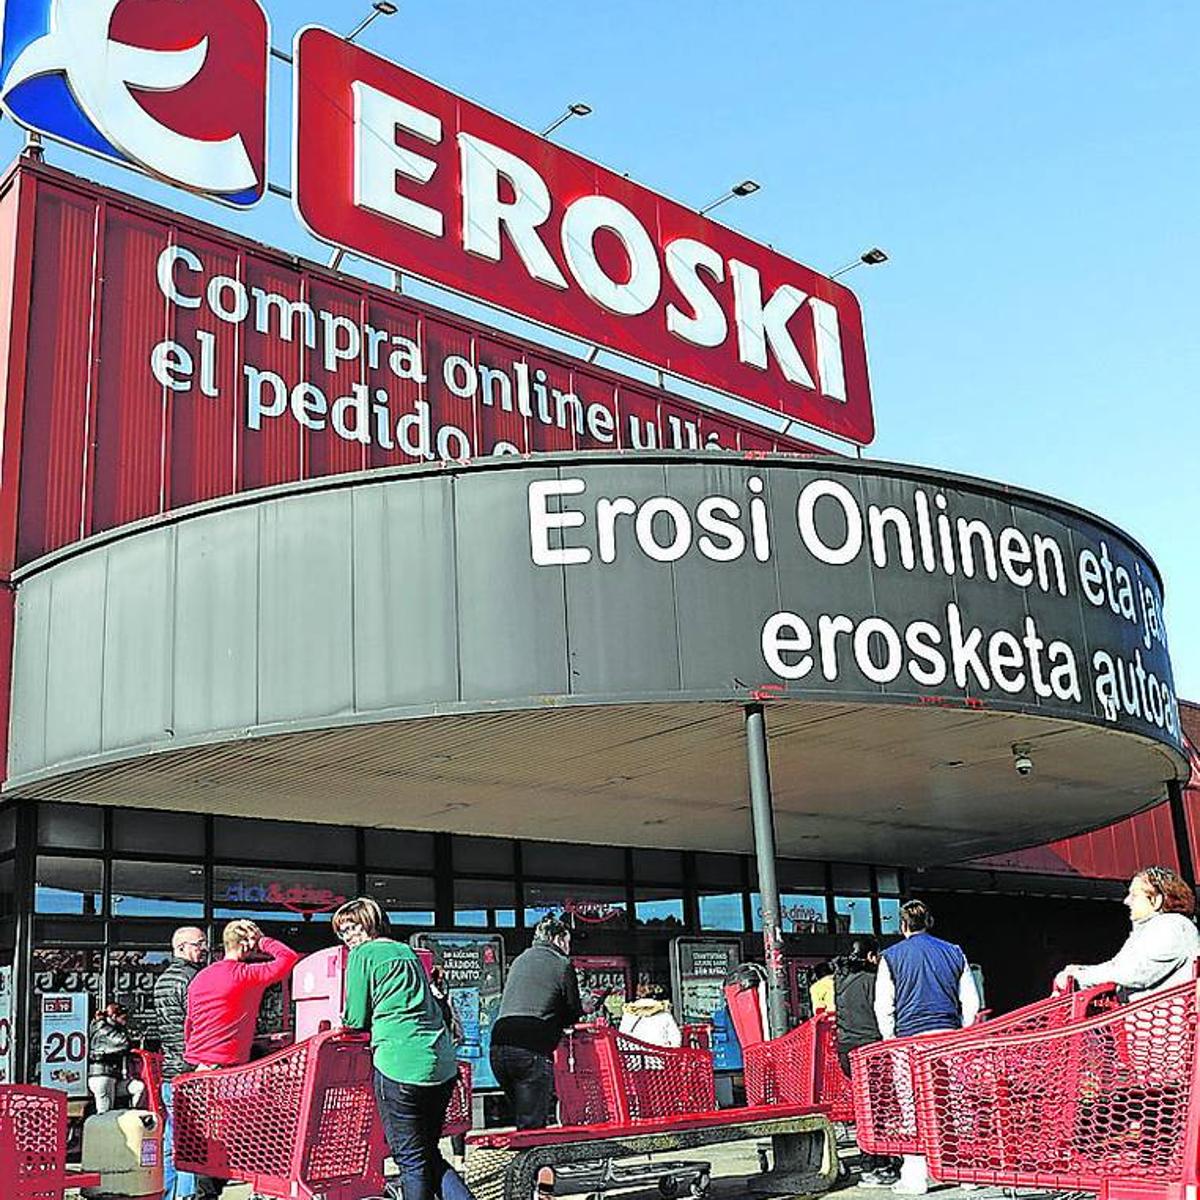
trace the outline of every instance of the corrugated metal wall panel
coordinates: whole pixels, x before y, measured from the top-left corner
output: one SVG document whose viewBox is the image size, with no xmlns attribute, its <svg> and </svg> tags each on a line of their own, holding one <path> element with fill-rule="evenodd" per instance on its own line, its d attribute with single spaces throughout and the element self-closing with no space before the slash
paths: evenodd
<svg viewBox="0 0 1200 1200">
<path fill-rule="evenodd" d="M 85 533 L 84 510 L 85 471 L 90 434 L 88 427 L 90 375 L 94 342 L 93 299 L 95 276 L 97 202 L 60 189 L 46 190 L 39 196 L 34 263 L 21 462 L 18 561 L 24 563 L 56 547 L 78 540 Z"/>
</svg>

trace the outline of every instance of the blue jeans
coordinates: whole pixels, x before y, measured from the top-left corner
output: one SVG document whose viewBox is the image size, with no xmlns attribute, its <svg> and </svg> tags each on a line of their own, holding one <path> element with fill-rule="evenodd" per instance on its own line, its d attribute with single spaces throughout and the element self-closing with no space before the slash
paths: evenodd
<svg viewBox="0 0 1200 1200">
<path fill-rule="evenodd" d="M 398 1168 L 403 1200 L 474 1200 L 463 1179 L 442 1157 L 438 1146 L 446 1112 L 455 1084 L 454 1079 L 438 1085 L 412 1085 L 391 1080 L 376 1070 L 374 1074 L 374 1088 L 379 1113 L 391 1155 Z"/>
<path fill-rule="evenodd" d="M 172 1081 L 163 1079 L 161 1090 L 166 1115 L 163 1136 L 163 1200 L 182 1200 L 195 1194 L 196 1190 L 195 1176 L 186 1172 L 176 1172 L 174 1164 L 172 1095 Z"/>
</svg>

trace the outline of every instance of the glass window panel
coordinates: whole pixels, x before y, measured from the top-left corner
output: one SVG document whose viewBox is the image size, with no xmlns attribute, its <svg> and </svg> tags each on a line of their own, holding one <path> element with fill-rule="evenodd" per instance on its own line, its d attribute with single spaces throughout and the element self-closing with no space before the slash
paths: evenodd
<svg viewBox="0 0 1200 1200">
<path fill-rule="evenodd" d="M 681 852 L 672 850 L 637 849 L 633 850 L 633 866 L 634 878 L 638 881 L 672 883 L 681 882 L 683 878 L 683 856 Z"/>
<path fill-rule="evenodd" d="M 699 899 L 700 927 L 705 930 L 731 931 L 742 932 L 745 928 L 745 922 L 741 892 L 701 893 Z"/>
<path fill-rule="evenodd" d="M 880 935 L 900 935 L 900 899 L 888 898 L 884 897 L 879 899 L 880 919 Z"/>
<path fill-rule="evenodd" d="M 61 914 L 100 915 L 102 911 L 103 870 L 100 860 L 39 855 L 37 859 L 36 874 L 35 911 L 42 913 Z"/>
<path fill-rule="evenodd" d="M 205 852 L 204 818 L 201 814 L 162 812 L 145 809 L 114 809 L 113 814 L 113 849 L 118 852 L 152 853 L 165 855 L 202 857 Z"/>
<path fill-rule="evenodd" d="M 367 894 L 377 900 L 393 924 L 412 926 L 432 927 L 435 923 L 434 880 L 428 877 L 370 874 L 367 878 Z"/>
<path fill-rule="evenodd" d="M 877 887 L 880 893 L 899 895 L 900 891 L 898 870 L 887 868 L 876 868 Z"/>
<path fill-rule="evenodd" d="M 580 884 L 525 881 L 525 898 L 524 923 L 526 927 L 533 927 L 546 915 L 560 915 L 575 927 L 624 928 L 627 922 L 624 888 L 588 883 Z"/>
<path fill-rule="evenodd" d="M 511 881 L 489 880 L 457 880 L 454 885 L 455 926 L 469 928 L 487 928 L 491 927 L 512 928 L 516 925 L 515 887 Z"/>
<path fill-rule="evenodd" d="M 0 854 L 6 853 L 15 849 L 16 837 L 16 805 L 10 804 L 0 810 Z"/>
<path fill-rule="evenodd" d="M 740 885 L 743 879 L 741 858 L 737 855 L 698 853 L 696 857 L 696 871 L 698 883 L 707 884 L 727 884 Z"/>
<path fill-rule="evenodd" d="M 514 844 L 511 840 L 455 835 L 452 840 L 452 856 L 453 868 L 457 872 L 496 874 L 511 876 L 514 872 Z"/>
<path fill-rule="evenodd" d="M 124 1005 L 130 1012 L 129 1026 L 132 1032 L 138 1037 L 157 1036 L 158 1030 L 154 1012 L 153 991 L 156 980 L 172 959 L 170 949 L 132 949 L 122 948 L 109 950 L 109 999 Z"/>
<path fill-rule="evenodd" d="M 836 925 L 835 932 L 842 934 L 874 933 L 874 921 L 870 897 L 853 897 L 837 896 L 833 899 Z"/>
<path fill-rule="evenodd" d="M 522 842 L 523 874 L 527 876 L 547 876 L 567 878 L 604 880 L 623 879 L 625 875 L 624 850 L 618 847 L 576 845 L 547 842 Z"/>
<path fill-rule="evenodd" d="M 432 833 L 394 830 L 368 829 L 365 833 L 365 848 L 367 865 L 387 869 L 412 869 L 432 872 L 435 868 L 434 853 L 434 837 Z"/>
<path fill-rule="evenodd" d="M 0 861 L 0 918 L 8 917 L 15 914 L 15 863 L 11 860 Z"/>
<path fill-rule="evenodd" d="M 832 868 L 833 887 L 838 890 L 851 892 L 858 891 L 867 892 L 871 891 L 870 871 L 868 867 L 855 864 L 834 864 Z"/>
<path fill-rule="evenodd" d="M 795 934 L 827 933 L 829 929 L 826 897 L 822 894 L 781 892 L 780 899 L 782 928 L 784 933 Z M 761 895 L 756 892 L 751 894 L 752 916 L 752 930 L 760 933 L 762 926 Z"/>
<path fill-rule="evenodd" d="M 356 860 L 356 838 L 354 829 L 341 826 L 273 821 L 245 818 L 217 817 L 214 822 L 214 849 L 216 857 L 267 862 L 275 861 L 305 864 L 320 863 L 352 865 Z"/>
<path fill-rule="evenodd" d="M 202 918 L 204 914 L 204 871 L 201 866 L 190 864 L 114 861 L 112 865 L 111 898 L 111 912 L 114 917 L 159 917 Z"/>
<path fill-rule="evenodd" d="M 356 878 L 352 873 L 247 867 L 216 866 L 213 877 L 214 917 L 219 921 L 243 917 L 259 921 L 292 921 L 309 913 L 313 919 L 328 921 L 334 909 L 356 892 Z"/>
<path fill-rule="evenodd" d="M 661 889 L 638 887 L 635 891 L 635 923 L 638 927 L 682 930 L 684 926 L 684 901 L 678 889 Z"/>
<path fill-rule="evenodd" d="M 780 860 L 777 864 L 777 876 L 780 889 L 789 888 L 798 891 L 804 890 L 822 892 L 825 888 L 825 864 L 821 862 L 798 860 Z"/>
<path fill-rule="evenodd" d="M 41 802 L 38 811 L 38 840 L 40 845 L 55 848 L 88 849 L 103 849 L 103 810 L 99 807 L 47 802 Z"/>
</svg>

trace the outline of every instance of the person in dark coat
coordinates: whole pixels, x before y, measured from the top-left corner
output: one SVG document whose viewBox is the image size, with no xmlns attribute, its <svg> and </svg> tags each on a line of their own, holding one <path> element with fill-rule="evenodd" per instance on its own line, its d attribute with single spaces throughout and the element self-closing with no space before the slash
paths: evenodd
<svg viewBox="0 0 1200 1200">
<path fill-rule="evenodd" d="M 500 1012 L 492 1033 L 490 1060 L 495 1075 L 512 1108 L 517 1129 L 544 1128 L 550 1121 L 554 1106 L 553 1055 L 564 1031 L 580 1020 L 583 1010 L 576 973 L 569 957 L 571 935 L 569 927 L 557 917 L 547 916 L 536 925 L 533 945 L 516 958 L 511 965 L 501 999 Z"/>
<path fill-rule="evenodd" d="M 133 1040 L 127 1027 L 128 1011 L 122 1004 L 110 1003 L 93 1019 L 88 1032 L 88 1087 L 94 1098 L 96 1112 L 103 1115 L 114 1107 L 120 1081 L 127 1077 L 129 1053 L 133 1046 Z M 131 1097 L 135 1093 L 131 1086 Z"/>
<path fill-rule="evenodd" d="M 195 1177 L 187 1173 L 177 1173 L 174 1169 L 172 1080 L 187 1069 L 183 1054 L 188 988 L 208 959 L 208 943 L 205 933 L 197 927 L 181 927 L 172 936 L 172 959 L 154 984 L 154 1007 L 163 1060 L 162 1096 L 166 1114 L 163 1147 L 164 1188 L 162 1200 L 183 1200 L 194 1195 L 197 1189 Z"/>
<path fill-rule="evenodd" d="M 834 960 L 835 1006 L 839 1062 L 844 1073 L 851 1077 L 850 1050 L 882 1040 L 874 1009 L 876 972 L 880 958 L 879 944 L 874 937 L 856 938 L 847 956 Z M 900 1178 L 896 1160 L 886 1156 L 863 1153 L 861 1159 L 863 1172 L 858 1185 L 869 1188 L 889 1188 Z"/>
</svg>

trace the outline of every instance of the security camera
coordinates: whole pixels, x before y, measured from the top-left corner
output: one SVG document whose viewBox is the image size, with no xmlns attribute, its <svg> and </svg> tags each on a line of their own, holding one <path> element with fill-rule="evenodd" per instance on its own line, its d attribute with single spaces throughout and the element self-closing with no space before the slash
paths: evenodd
<svg viewBox="0 0 1200 1200">
<path fill-rule="evenodd" d="M 1021 745 L 1013 745 L 1014 768 L 1021 778 L 1027 777 L 1032 773 L 1034 765 L 1029 753 L 1029 747 Z"/>
</svg>

